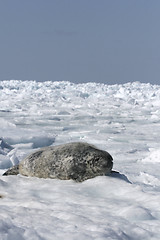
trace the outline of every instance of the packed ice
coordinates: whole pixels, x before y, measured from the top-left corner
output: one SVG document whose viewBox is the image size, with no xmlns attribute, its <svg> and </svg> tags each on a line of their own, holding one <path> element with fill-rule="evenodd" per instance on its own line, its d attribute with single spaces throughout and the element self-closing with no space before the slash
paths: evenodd
<svg viewBox="0 0 160 240">
<path fill-rule="evenodd" d="M 0 81 L 0 240 L 26 240 L 30 239 L 37 240 L 57 240 L 62 239 L 75 240 L 132 240 L 142 239 L 149 240 L 160 240 L 160 176 L 159 172 L 160 166 L 160 85 L 154 85 L 137 82 L 122 84 L 111 85 L 96 83 L 75 84 L 67 81 L 57 82 L 48 81 L 44 82 L 12 80 L 8 81 Z M 113 172 L 110 176 L 101 176 L 78 183 L 71 180 L 42 179 L 20 176 L 1 176 L 7 169 L 17 164 L 30 153 L 42 147 L 77 141 L 88 142 L 110 153 L 114 159 Z"/>
</svg>

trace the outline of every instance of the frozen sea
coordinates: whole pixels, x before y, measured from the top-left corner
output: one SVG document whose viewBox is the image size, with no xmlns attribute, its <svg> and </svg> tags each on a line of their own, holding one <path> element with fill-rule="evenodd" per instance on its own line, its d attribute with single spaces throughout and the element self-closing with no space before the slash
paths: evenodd
<svg viewBox="0 0 160 240">
<path fill-rule="evenodd" d="M 12 81 L 0 81 L 0 240 L 63 240 L 156 240 L 160 240 L 160 114 L 160 85 L 143 84 L 139 82 L 129 83 L 122 85 L 109 85 L 93 83 L 75 84 L 68 82 L 45 82 L 10 80 Z M 108 176 L 100 176 L 78 184 L 71 180 L 66 181 L 54 179 L 42 179 L 20 176 L 1 176 L 7 169 L 16 164 L 30 153 L 41 147 L 59 144 L 78 141 L 91 143 L 101 149 L 108 151 L 112 156 L 114 160 L 113 170 L 118 171 Z"/>
</svg>

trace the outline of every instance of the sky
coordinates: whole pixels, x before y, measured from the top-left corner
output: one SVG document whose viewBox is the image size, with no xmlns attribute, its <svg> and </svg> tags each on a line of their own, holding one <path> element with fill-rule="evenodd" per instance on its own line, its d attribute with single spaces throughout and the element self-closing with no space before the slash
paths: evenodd
<svg viewBox="0 0 160 240">
<path fill-rule="evenodd" d="M 75 83 L 90 82 L 97 82 L 109 84 L 117 84 L 136 81 L 155 84 L 160 84 L 160 1 L 158 0 L 54 0 L 0 0 L 0 80 L 7 80 L 12 79 L 44 81 L 48 80 L 57 81 L 61 80 L 70 81 Z"/>
</svg>

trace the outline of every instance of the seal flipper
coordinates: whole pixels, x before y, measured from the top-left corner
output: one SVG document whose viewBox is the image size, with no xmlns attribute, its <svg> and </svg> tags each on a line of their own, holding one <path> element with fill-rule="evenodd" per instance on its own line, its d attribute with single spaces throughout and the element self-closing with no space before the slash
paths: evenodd
<svg viewBox="0 0 160 240">
<path fill-rule="evenodd" d="M 19 165 L 16 165 L 12 167 L 7 170 L 3 175 L 3 176 L 12 175 L 18 175 L 19 173 Z"/>
</svg>

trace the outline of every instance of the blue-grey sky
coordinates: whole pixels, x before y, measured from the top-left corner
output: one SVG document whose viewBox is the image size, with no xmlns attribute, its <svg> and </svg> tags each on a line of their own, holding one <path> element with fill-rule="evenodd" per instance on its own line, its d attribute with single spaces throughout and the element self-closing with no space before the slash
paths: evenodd
<svg viewBox="0 0 160 240">
<path fill-rule="evenodd" d="M 101 82 L 109 84 L 122 83 L 133 81 L 149 82 L 155 84 L 160 84 L 160 0 L 0 0 L 0 80 L 9 79 L 34 80 L 40 81 L 49 80 L 65 80 L 75 82 Z"/>
</svg>

